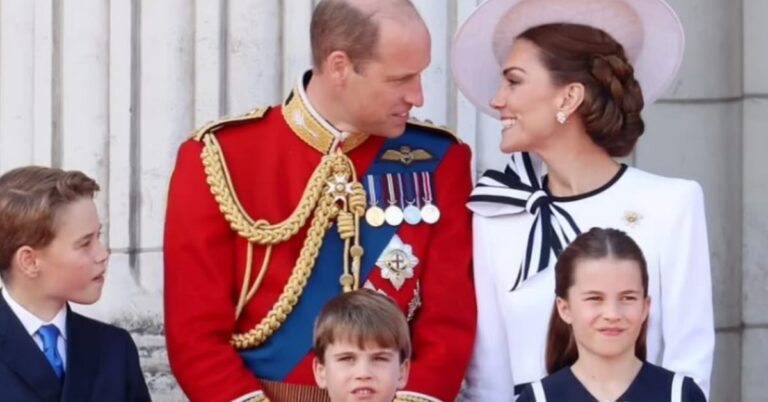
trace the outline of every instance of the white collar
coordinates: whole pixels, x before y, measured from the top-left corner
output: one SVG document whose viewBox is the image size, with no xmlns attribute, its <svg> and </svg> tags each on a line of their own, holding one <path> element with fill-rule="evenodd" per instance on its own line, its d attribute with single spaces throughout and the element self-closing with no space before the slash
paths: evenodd
<svg viewBox="0 0 768 402">
<path fill-rule="evenodd" d="M 65 304 L 49 323 L 42 320 L 15 301 L 6 288 L 0 292 L 13 312 L 21 322 L 27 332 L 32 336 L 36 333 L 41 326 L 51 324 L 55 325 L 58 329 L 62 337 L 66 342 L 67 336 L 67 308 Z"/>
</svg>

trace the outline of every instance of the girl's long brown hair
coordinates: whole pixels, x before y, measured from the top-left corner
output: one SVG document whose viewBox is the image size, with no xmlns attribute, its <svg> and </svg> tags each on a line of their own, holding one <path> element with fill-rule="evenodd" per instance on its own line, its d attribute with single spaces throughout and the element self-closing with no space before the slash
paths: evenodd
<svg viewBox="0 0 768 402">
<path fill-rule="evenodd" d="M 612 258 L 637 262 L 641 272 L 643 291 L 644 298 L 648 296 L 648 280 L 647 265 L 641 249 L 629 236 L 620 230 L 612 229 L 593 228 L 589 231 L 578 236 L 560 255 L 555 267 L 555 293 L 558 298 L 567 299 L 568 291 L 574 283 L 576 269 L 579 263 L 585 260 L 592 260 L 606 258 Z M 552 311 L 547 339 L 546 354 L 546 364 L 547 370 L 550 374 L 575 363 L 578 358 L 578 351 L 571 327 L 561 319 L 555 304 Z M 635 345 L 635 355 L 642 360 L 646 360 L 646 342 L 647 320 L 643 323 Z"/>
</svg>

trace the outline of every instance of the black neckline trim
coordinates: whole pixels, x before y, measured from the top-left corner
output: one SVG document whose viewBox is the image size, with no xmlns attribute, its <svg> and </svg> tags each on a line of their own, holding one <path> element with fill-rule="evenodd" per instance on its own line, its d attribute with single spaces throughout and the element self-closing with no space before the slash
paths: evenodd
<svg viewBox="0 0 768 402">
<path fill-rule="evenodd" d="M 619 171 L 606 183 L 598 188 L 585 193 L 571 196 L 565 196 L 559 197 L 551 194 L 548 187 L 548 175 L 544 176 L 542 182 L 542 186 L 552 202 L 569 202 L 576 201 L 591 197 L 603 192 L 615 184 L 624 174 L 628 168 L 627 164 L 621 163 Z"/>
</svg>

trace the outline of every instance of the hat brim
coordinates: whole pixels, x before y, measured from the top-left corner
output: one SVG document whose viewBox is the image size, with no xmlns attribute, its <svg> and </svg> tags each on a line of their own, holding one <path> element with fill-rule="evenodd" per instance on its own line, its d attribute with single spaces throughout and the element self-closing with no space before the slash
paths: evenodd
<svg viewBox="0 0 768 402">
<path fill-rule="evenodd" d="M 569 23 L 585 25 L 600 29 L 608 33 L 624 47 L 642 89 L 645 103 L 650 104 L 660 97 L 673 81 L 682 61 L 685 40 L 682 25 L 677 15 L 664 0 L 488 0 L 478 6 L 457 31 L 452 46 L 451 65 L 455 81 L 459 89 L 480 111 L 497 118 L 499 113 L 491 108 L 489 103 L 501 80 L 501 65 L 515 38 L 528 29 L 536 26 L 553 23 Z"/>
</svg>

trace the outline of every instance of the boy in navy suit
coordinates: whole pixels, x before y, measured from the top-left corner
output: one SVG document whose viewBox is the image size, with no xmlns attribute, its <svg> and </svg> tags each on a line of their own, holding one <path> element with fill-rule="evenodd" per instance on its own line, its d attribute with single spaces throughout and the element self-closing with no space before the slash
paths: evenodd
<svg viewBox="0 0 768 402">
<path fill-rule="evenodd" d="M 4 401 L 27 402 L 150 401 L 149 393 L 140 368 L 137 349 L 129 334 L 124 330 L 87 318 L 72 311 L 67 303 L 93 304 L 100 298 L 109 253 L 100 240 L 101 228 L 93 197 L 100 186 L 81 172 L 31 166 L 16 169 L 0 176 L 0 277 L 5 285 L 0 291 L 0 399 Z"/>
</svg>

